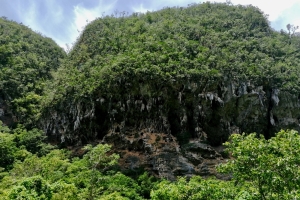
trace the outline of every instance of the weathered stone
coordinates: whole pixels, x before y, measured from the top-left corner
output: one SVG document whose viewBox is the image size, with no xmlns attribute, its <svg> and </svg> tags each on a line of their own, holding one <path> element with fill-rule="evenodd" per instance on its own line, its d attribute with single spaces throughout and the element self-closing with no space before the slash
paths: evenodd
<svg viewBox="0 0 300 200">
<path fill-rule="evenodd" d="M 214 168 L 215 164 L 220 162 L 223 159 L 221 155 L 209 145 L 201 143 L 196 141 L 192 141 L 180 148 L 176 138 L 174 136 L 161 133 L 155 133 L 147 132 L 148 128 L 142 130 L 130 132 L 126 132 L 126 134 L 122 135 L 120 133 L 112 131 L 104 137 L 102 142 L 112 144 L 114 151 L 121 155 L 120 166 L 123 170 L 130 170 L 134 171 L 140 168 L 145 168 L 157 176 L 171 180 L 175 180 L 177 176 L 192 176 L 193 174 L 197 174 L 206 176 L 217 175 L 217 173 Z M 133 137 L 133 135 L 138 135 L 138 137 Z"/>
<path fill-rule="evenodd" d="M 82 133 L 89 133 L 88 140 L 102 139 L 103 143 L 113 144 L 116 152 L 124 154 L 124 158 L 121 158 L 121 166 L 125 169 L 145 168 L 157 175 L 172 180 L 177 176 L 195 174 L 206 176 L 215 175 L 222 178 L 215 170 L 215 165 L 224 161 L 223 156 L 226 157 L 226 153 L 215 149 L 226 141 L 231 134 L 244 132 L 248 133 L 255 132 L 264 134 L 267 138 L 283 128 L 295 129 L 300 131 L 300 101 L 298 95 L 272 88 L 267 88 L 247 82 L 241 82 L 233 80 L 229 77 L 224 77 L 224 81 L 211 88 L 202 87 L 198 82 L 187 82 L 177 91 L 169 92 L 165 89 L 153 98 L 148 90 L 152 85 L 140 86 L 144 95 L 133 96 L 128 94 L 124 97 L 104 96 L 97 97 L 98 101 L 89 100 L 63 105 L 57 110 L 51 110 L 49 116 L 44 118 L 42 124 L 48 135 L 59 135 L 67 142 L 81 140 L 88 137 Z M 133 152 L 138 161 L 134 162 L 130 156 Z M 70 112 L 65 112 L 66 108 Z"/>
</svg>

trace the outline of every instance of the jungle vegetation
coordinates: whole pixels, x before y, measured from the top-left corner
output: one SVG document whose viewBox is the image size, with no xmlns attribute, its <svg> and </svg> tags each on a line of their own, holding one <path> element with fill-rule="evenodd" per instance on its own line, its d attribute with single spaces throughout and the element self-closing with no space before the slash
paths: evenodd
<svg viewBox="0 0 300 200">
<path fill-rule="evenodd" d="M 234 6 L 227 3 L 204 3 L 190 5 L 186 8 L 179 7 L 167 8 L 154 12 L 126 14 L 121 12 L 116 16 L 105 16 L 88 24 L 72 48 L 67 54 L 51 39 L 34 32 L 30 28 L 0 17 L 0 104 L 4 104 L 13 120 L 5 125 L 0 120 L 0 199 L 49 200 L 74 199 L 181 199 L 300 199 L 300 135 L 294 130 L 281 131 L 267 140 L 258 133 L 232 134 L 226 144 L 229 157 L 227 162 L 218 167 L 219 172 L 231 175 L 231 180 L 220 180 L 213 177 L 205 179 L 197 175 L 191 178 L 179 177 L 177 181 L 162 180 L 146 172 L 127 174 L 121 172 L 117 164 L 119 156 L 111 151 L 111 146 L 107 144 L 85 144 L 80 155 L 76 155 L 73 148 L 63 148 L 60 144 L 50 143 L 46 134 L 41 130 L 40 122 L 51 109 L 82 102 L 88 105 L 97 101 L 99 97 L 114 98 L 113 102 L 117 102 L 127 94 L 151 97 L 164 96 L 167 100 L 173 98 L 172 89 L 177 90 L 188 82 L 197 80 L 211 90 L 218 89 L 218 83 L 226 76 L 238 81 L 248 81 L 269 88 L 277 88 L 294 93 L 300 93 L 300 38 L 295 31 L 295 26 L 290 25 L 286 31 L 277 32 L 271 28 L 266 15 L 255 6 Z M 90 133 L 88 127 L 80 129 L 82 136 Z M 139 83 L 148 83 L 147 89 L 139 89 Z M 171 89 L 166 92 L 163 87 Z M 172 104 L 172 100 L 165 102 Z"/>
<path fill-rule="evenodd" d="M 1 124 L 0 129 L 0 198 L 4 200 L 9 199 L 20 199 L 29 200 L 33 199 L 54 200 L 66 199 L 70 200 L 93 199 L 120 199 L 124 200 L 141 199 L 164 199 L 193 200 L 204 199 L 235 199 L 239 200 L 244 199 L 300 199 L 300 137 L 297 131 L 281 131 L 267 141 L 262 135 L 252 134 L 234 134 L 226 144 L 230 159 L 224 164 L 218 166 L 219 173 L 231 174 L 231 180 L 220 180 L 213 177 L 205 179 L 199 176 L 194 176 L 189 179 L 180 176 L 176 182 L 159 179 L 146 172 L 127 174 L 120 172 L 117 165 L 119 155 L 110 152 L 111 146 L 107 144 L 88 145 L 83 148 L 83 156 L 75 156 L 71 150 L 58 148 L 47 143 L 42 131 L 36 129 L 28 130 L 21 126 L 11 130 Z"/>
<path fill-rule="evenodd" d="M 0 20 L 0 98 L 4 100 L 7 105 L 10 109 L 11 115 L 13 115 L 16 121 L 28 125 L 34 126 L 34 122 L 36 122 L 40 114 L 41 99 L 44 94 L 45 85 L 47 80 L 52 78 L 51 71 L 55 70 L 60 66 L 61 59 L 65 58 L 66 54 L 52 39 L 44 37 L 41 34 L 33 32 L 30 28 L 27 27 L 8 20 L 3 17 Z"/>
<path fill-rule="evenodd" d="M 166 115 L 173 115 L 169 111 L 180 112 L 180 104 L 176 100 L 179 92 L 185 89 L 184 105 L 191 108 L 195 106 L 195 96 L 210 91 L 220 91 L 228 81 L 238 84 L 249 84 L 253 86 L 261 86 L 266 91 L 277 89 L 298 95 L 299 91 L 299 80 L 300 38 L 292 29 L 279 32 L 272 30 L 266 15 L 255 6 L 234 6 L 228 3 L 204 3 L 190 5 L 186 8 L 177 7 L 173 8 L 166 8 L 156 12 L 136 13 L 128 16 L 124 13 L 120 13 L 116 16 L 104 16 L 88 24 L 57 71 L 53 73 L 54 81 L 47 85 L 42 112 L 43 119 L 47 118 L 52 110 L 62 111 L 67 109 L 71 114 L 59 116 L 69 122 L 80 120 L 81 127 L 72 124 L 66 125 L 70 135 L 80 138 L 102 138 L 101 132 L 96 136 L 94 131 L 104 132 L 114 118 L 119 123 L 126 119 L 126 123 L 135 126 L 138 121 L 130 119 L 157 118 L 158 111 L 154 109 L 145 117 L 144 113 L 136 111 L 126 103 L 141 100 L 145 104 L 156 99 L 162 99 L 162 113 Z M 218 146 L 221 142 L 210 137 L 210 142 Z M 178 119 L 173 127 L 180 126 Z M 93 114 L 94 119 L 87 117 Z M 81 110 L 75 111 L 79 106 Z M 172 134 L 176 135 L 176 129 Z M 102 113 L 100 117 L 96 115 Z"/>
</svg>

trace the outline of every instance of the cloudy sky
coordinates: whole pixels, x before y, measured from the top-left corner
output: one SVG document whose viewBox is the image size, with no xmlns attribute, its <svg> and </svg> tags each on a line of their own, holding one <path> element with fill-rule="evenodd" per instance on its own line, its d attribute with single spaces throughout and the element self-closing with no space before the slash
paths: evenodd
<svg viewBox="0 0 300 200">
<path fill-rule="evenodd" d="M 0 0 L 0 16 L 4 16 L 11 20 L 13 20 L 23 24 L 40 33 L 55 40 L 61 47 L 66 48 L 66 44 L 71 46 L 76 40 L 80 32 L 87 23 L 98 17 L 115 13 L 117 11 L 125 11 L 129 13 L 136 12 L 142 12 L 159 10 L 164 7 L 181 6 L 186 6 L 191 3 L 199 3 L 204 1 L 202 0 L 25 0 Z M 260 8 L 264 13 L 269 15 L 269 19 L 273 28 L 277 30 L 284 29 L 288 23 L 300 26 L 300 0 L 278 0 L 274 1 L 262 0 L 230 0 L 234 4 L 241 4 L 246 5 L 251 4 Z M 216 0 L 213 2 L 226 2 L 226 0 Z"/>
</svg>

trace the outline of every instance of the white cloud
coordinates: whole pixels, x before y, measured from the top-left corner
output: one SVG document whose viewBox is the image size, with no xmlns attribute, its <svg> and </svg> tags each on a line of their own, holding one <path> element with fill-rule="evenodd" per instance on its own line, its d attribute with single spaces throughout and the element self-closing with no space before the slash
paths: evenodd
<svg viewBox="0 0 300 200">
<path fill-rule="evenodd" d="M 23 0 L 16 0 L 13 4 L 12 2 L 3 0 L 14 12 L 18 19 L 21 19 L 22 23 L 30 27 L 34 30 L 38 31 L 54 39 L 61 47 L 66 48 L 66 43 L 70 45 L 76 41 L 80 31 L 82 31 L 86 24 L 103 15 L 103 13 L 108 14 L 114 13 L 116 8 L 120 9 L 124 8 L 127 11 L 140 12 L 155 11 L 165 7 L 182 6 L 186 6 L 192 3 L 199 3 L 207 0 L 134 0 L 97 0 L 96 3 L 92 0 L 86 1 L 78 0 L 67 3 L 59 0 L 46 0 L 42 1 L 36 0 L 27 0 L 25 4 Z M 238 4 L 247 5 L 251 4 L 261 9 L 264 13 L 269 15 L 269 19 L 273 28 L 277 30 L 286 29 L 286 25 L 288 23 L 300 26 L 300 0 L 271 1 L 263 0 L 230 0 L 234 5 Z M 226 2 L 226 0 L 210 0 L 213 2 Z M 93 1 L 95 6 L 93 7 L 86 7 L 87 3 L 91 6 Z M 74 2 L 83 2 L 79 4 Z"/>
<path fill-rule="evenodd" d="M 294 24 L 300 26 L 300 0 L 293 0 L 277 1 L 255 0 L 230 0 L 235 5 L 241 4 L 242 5 L 252 5 L 257 7 L 270 17 L 267 17 L 276 30 L 285 29 L 285 25 L 289 23 Z M 159 0 L 152 0 L 147 7 L 142 3 L 136 6 L 132 6 L 132 10 L 135 12 L 141 12 L 152 11 L 160 9 L 166 6 L 172 7 L 173 6 L 186 6 L 191 3 L 198 2 L 205 2 L 206 0 L 199 1 L 191 0 L 167 0 L 163 1 Z M 211 2 L 221 2 L 225 3 L 229 0 L 211 0 Z M 294 9 L 297 5 L 298 7 L 297 11 Z"/>
<path fill-rule="evenodd" d="M 133 6 L 132 8 L 133 12 L 137 12 L 146 13 L 146 12 L 151 10 L 149 8 L 147 9 L 146 7 L 145 9 L 143 4 L 144 3 L 140 4 L 139 6 Z"/>
<path fill-rule="evenodd" d="M 186 6 L 189 4 L 197 2 L 194 0 L 163 0 L 165 1 L 157 0 L 153 0 L 150 2 L 148 2 L 149 6 L 147 7 L 142 3 L 136 6 L 132 6 L 131 8 L 133 11 L 134 12 L 140 12 L 144 13 L 148 11 L 153 11 L 161 9 L 165 7 L 182 6 Z M 200 1 L 198 0 L 199 3 Z"/>
<path fill-rule="evenodd" d="M 44 35 L 53 39 L 62 47 L 64 46 L 64 39 L 59 34 L 55 35 L 60 32 L 54 31 L 56 27 L 60 25 L 63 21 L 64 17 L 63 16 L 63 9 L 60 5 L 56 3 L 51 0 L 46 0 L 42 2 L 38 2 L 34 0 L 30 0 L 26 2 L 26 6 L 20 2 L 15 4 L 12 8 L 14 8 L 17 16 L 18 16 L 22 19 L 22 23 L 29 26 L 32 30 L 43 34 Z M 39 5 L 44 9 L 40 9 Z"/>
<path fill-rule="evenodd" d="M 39 26 L 36 20 L 37 19 L 36 15 L 37 17 L 37 13 L 36 4 L 33 2 L 35 1 L 29 1 L 28 4 L 29 5 L 27 9 L 23 9 L 25 8 L 19 10 L 18 13 L 19 11 L 19 16 L 22 16 L 22 14 L 27 17 L 24 18 L 24 24 L 29 24 L 32 29 L 38 29 L 39 27 Z"/>
<path fill-rule="evenodd" d="M 49 19 L 56 24 L 62 23 L 64 17 L 63 14 L 63 9 L 61 5 L 56 2 L 52 0 L 46 0 L 46 1 L 44 0 L 44 3 L 46 3 L 46 7 L 48 8 L 47 13 L 48 17 L 47 15 L 47 22 Z"/>
<path fill-rule="evenodd" d="M 75 42 L 79 34 L 84 28 L 88 23 L 92 21 L 106 13 L 112 13 L 114 8 L 117 1 L 117 0 L 112 1 L 108 4 L 103 1 L 105 0 L 99 0 L 98 4 L 96 7 L 89 9 L 82 6 L 82 4 L 79 4 L 73 7 L 73 11 L 74 15 L 73 23 L 69 26 L 69 30 L 70 36 L 71 41 Z"/>
<path fill-rule="evenodd" d="M 272 22 L 272 26 L 276 29 L 278 30 L 283 29 L 287 29 L 285 28 L 287 24 L 291 24 L 296 26 L 300 26 L 300 11 L 299 13 L 300 7 L 300 2 L 296 4 L 295 4 L 292 6 L 283 11 L 278 17 L 277 19 Z"/>
<path fill-rule="evenodd" d="M 253 0 L 231 0 L 231 2 L 235 5 L 239 4 L 244 5 L 248 5 L 252 4 L 252 5 L 257 7 L 270 17 L 268 17 L 268 18 L 271 23 L 271 26 L 277 30 L 284 29 L 285 29 L 285 27 L 288 23 L 300 26 L 300 0 L 295 0 L 275 1 Z M 215 2 L 226 2 L 226 0 L 218 0 Z M 296 6 L 299 9 L 295 9 Z"/>
<path fill-rule="evenodd" d="M 235 4 L 238 4 L 247 5 L 251 4 L 260 8 L 264 13 L 269 15 L 269 20 L 272 21 L 276 20 L 283 12 L 299 2 L 299 0 L 293 0 L 277 1 L 273 1 L 255 0 L 232 0 L 231 2 Z"/>
</svg>

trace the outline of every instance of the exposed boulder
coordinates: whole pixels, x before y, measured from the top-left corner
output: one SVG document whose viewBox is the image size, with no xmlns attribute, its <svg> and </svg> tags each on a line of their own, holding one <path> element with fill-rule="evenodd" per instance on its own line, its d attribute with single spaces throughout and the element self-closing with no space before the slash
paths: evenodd
<svg viewBox="0 0 300 200">
<path fill-rule="evenodd" d="M 139 131 L 135 130 L 130 130 L 122 132 L 116 132 L 112 130 L 104 137 L 102 142 L 112 144 L 114 151 L 121 155 L 120 164 L 121 169 L 124 170 L 137 171 L 142 168 L 146 169 L 152 172 L 154 175 L 171 180 L 175 180 L 177 176 L 190 176 L 195 174 L 206 176 L 216 175 L 222 177 L 215 170 L 216 165 L 224 161 L 223 157 L 212 147 L 210 145 L 202 143 L 196 140 L 188 143 L 182 146 L 179 145 L 177 140 L 173 135 L 162 133 L 148 132 L 148 129 L 144 129 Z"/>
</svg>

